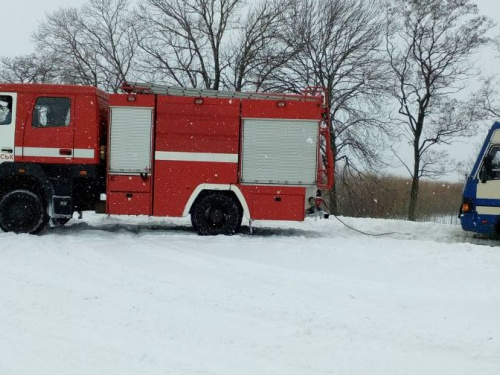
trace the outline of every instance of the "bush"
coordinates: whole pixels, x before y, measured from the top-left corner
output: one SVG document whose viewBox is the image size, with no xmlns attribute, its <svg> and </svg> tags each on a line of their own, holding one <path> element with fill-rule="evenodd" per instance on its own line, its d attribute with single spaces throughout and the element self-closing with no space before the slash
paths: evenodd
<svg viewBox="0 0 500 375">
<path fill-rule="evenodd" d="M 406 219 L 411 185 L 411 180 L 406 178 L 392 176 L 360 175 L 354 175 L 337 181 L 338 204 L 339 214 L 344 216 L 401 219 Z M 456 223 L 462 194 L 463 184 L 437 181 L 420 180 L 417 213 L 417 220 L 422 221 L 435 221 L 447 223 Z"/>
</svg>

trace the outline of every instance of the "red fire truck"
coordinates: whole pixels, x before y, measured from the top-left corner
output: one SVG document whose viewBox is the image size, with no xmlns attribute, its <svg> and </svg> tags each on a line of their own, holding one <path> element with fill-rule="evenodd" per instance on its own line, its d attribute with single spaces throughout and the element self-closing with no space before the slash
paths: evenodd
<svg viewBox="0 0 500 375">
<path fill-rule="evenodd" d="M 333 183 L 333 166 L 328 125 L 329 113 L 325 96 L 320 89 L 308 89 L 301 95 L 249 93 L 175 88 L 161 85 L 132 83 L 125 85 L 121 94 L 108 94 L 94 87 L 65 85 L 0 84 L 0 227 L 5 231 L 20 233 L 38 233 L 49 223 L 64 224 L 77 212 L 88 210 L 114 215 L 141 215 L 179 217 L 190 215 L 193 226 L 201 235 L 232 234 L 239 229 L 243 217 L 249 220 L 303 220 L 307 210 L 319 205 L 318 188 L 330 188 Z"/>
</svg>

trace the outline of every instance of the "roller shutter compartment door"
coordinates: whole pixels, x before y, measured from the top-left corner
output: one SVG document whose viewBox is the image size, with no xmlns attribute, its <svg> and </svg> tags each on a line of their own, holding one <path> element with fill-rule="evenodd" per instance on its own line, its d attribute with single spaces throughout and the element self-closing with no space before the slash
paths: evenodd
<svg viewBox="0 0 500 375">
<path fill-rule="evenodd" d="M 146 173 L 151 171 L 151 141 L 152 130 L 153 112 L 151 108 L 111 107 L 110 155 L 110 173 L 119 174 L 133 174 Z"/>
<path fill-rule="evenodd" d="M 317 154 L 319 121 L 315 120 L 269 119 L 245 119 L 243 123 L 242 182 L 248 184 L 310 185 L 315 185 L 317 172 Z"/>
</svg>

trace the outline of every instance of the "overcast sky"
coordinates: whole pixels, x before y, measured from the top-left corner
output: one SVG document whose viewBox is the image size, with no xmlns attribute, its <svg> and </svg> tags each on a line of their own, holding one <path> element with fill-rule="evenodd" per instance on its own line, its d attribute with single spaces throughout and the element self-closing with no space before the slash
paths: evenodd
<svg viewBox="0 0 500 375">
<path fill-rule="evenodd" d="M 31 42 L 31 36 L 40 21 L 44 19 L 44 15 L 54 11 L 61 7 L 72 6 L 79 7 L 86 1 L 82 0 L 0 0 L 0 8 L 2 19 L 1 23 L 4 31 L 4 35 L 0 49 L 0 56 L 13 56 L 32 53 L 34 48 Z"/>
<path fill-rule="evenodd" d="M 0 56 L 12 56 L 31 53 L 34 50 L 31 42 L 31 35 L 40 21 L 44 18 L 45 13 L 52 12 L 60 7 L 74 6 L 79 8 L 86 0 L 1 0 L 2 27 L 4 31 L 4 35 L 0 49 Z M 489 16 L 495 20 L 500 20 L 500 0 L 476 0 L 481 12 Z M 500 31 L 500 27 L 496 28 Z M 5 33 L 6 29 L 9 32 Z"/>
</svg>

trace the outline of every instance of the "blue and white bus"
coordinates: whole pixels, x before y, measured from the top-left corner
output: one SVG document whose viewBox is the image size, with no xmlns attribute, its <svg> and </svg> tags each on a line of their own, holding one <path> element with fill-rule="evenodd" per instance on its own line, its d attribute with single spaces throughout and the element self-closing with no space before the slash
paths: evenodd
<svg viewBox="0 0 500 375">
<path fill-rule="evenodd" d="M 500 123 L 496 121 L 490 129 L 469 177 L 467 179 L 463 192 L 460 213 L 461 226 L 464 230 L 484 234 L 495 234 L 500 235 Z"/>
</svg>

